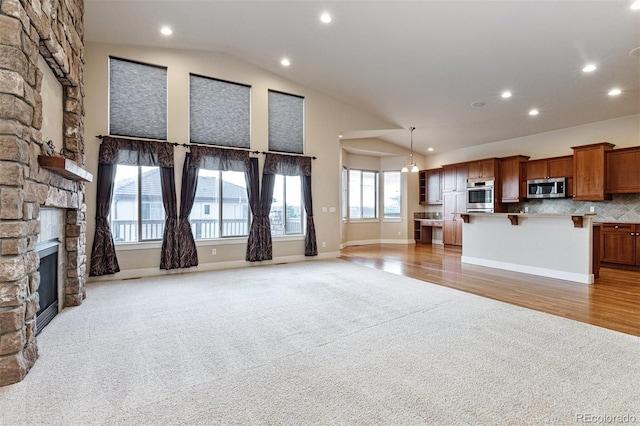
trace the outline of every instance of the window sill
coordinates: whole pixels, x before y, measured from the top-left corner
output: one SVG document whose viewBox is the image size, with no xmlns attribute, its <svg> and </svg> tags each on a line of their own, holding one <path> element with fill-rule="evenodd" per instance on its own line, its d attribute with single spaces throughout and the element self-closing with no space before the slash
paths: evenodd
<svg viewBox="0 0 640 426">
<path fill-rule="evenodd" d="M 140 250 L 157 249 L 161 249 L 162 245 L 162 240 L 156 241 L 134 242 L 127 242 L 115 243 L 115 248 L 116 252 L 119 251 Z"/>
<path fill-rule="evenodd" d="M 378 219 L 351 219 L 350 218 L 349 223 L 378 223 L 381 221 Z"/>
<path fill-rule="evenodd" d="M 385 223 L 401 223 L 404 221 L 401 219 L 383 219 L 382 222 Z"/>
</svg>

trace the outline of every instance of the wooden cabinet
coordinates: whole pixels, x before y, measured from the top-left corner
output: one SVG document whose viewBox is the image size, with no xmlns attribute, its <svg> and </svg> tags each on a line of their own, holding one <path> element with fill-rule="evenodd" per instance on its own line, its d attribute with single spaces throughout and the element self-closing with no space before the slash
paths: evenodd
<svg viewBox="0 0 640 426">
<path fill-rule="evenodd" d="M 442 176 L 443 168 L 437 168 L 439 169 L 424 170 L 419 172 L 419 203 L 425 205 L 442 204 Z"/>
<path fill-rule="evenodd" d="M 499 171 L 500 180 L 499 184 L 501 188 L 501 203 L 514 203 L 523 201 L 527 194 L 526 185 L 526 176 L 525 165 L 529 157 L 525 156 L 513 156 L 500 159 L 500 173 Z"/>
<path fill-rule="evenodd" d="M 609 263 L 618 265 L 633 266 L 640 266 L 640 224 L 620 223 L 604 223 L 602 226 L 601 239 L 601 259 L 603 263 Z"/>
<path fill-rule="evenodd" d="M 540 159 L 525 162 L 525 180 L 534 179 L 557 178 L 566 178 L 566 187 L 565 189 L 567 197 L 571 197 L 573 194 L 573 187 L 574 183 L 573 174 L 573 155 L 565 156 Z M 523 193 L 526 194 L 526 188 Z"/>
<path fill-rule="evenodd" d="M 498 169 L 498 160 L 494 158 L 487 159 L 474 161 L 468 163 L 468 178 L 496 178 L 496 173 Z"/>
<path fill-rule="evenodd" d="M 574 150 L 573 163 L 574 191 L 573 196 L 575 201 L 599 201 L 611 198 L 606 192 L 605 184 L 607 175 L 606 164 L 606 153 L 612 149 L 614 145 L 606 142 L 595 144 L 576 147 L 571 147 Z"/>
<path fill-rule="evenodd" d="M 452 191 L 443 193 L 443 244 L 446 246 L 462 246 L 462 220 L 459 215 L 454 215 L 454 213 L 461 213 L 466 212 L 466 192 L 462 191 L 460 192 Z"/>
<path fill-rule="evenodd" d="M 456 164 L 443 166 L 442 173 L 442 182 L 443 180 L 442 188 L 443 192 L 454 191 L 459 191 L 466 190 L 466 183 L 468 176 L 468 172 L 469 168 L 467 163 Z"/>
<path fill-rule="evenodd" d="M 640 147 L 632 147 L 617 150 L 613 150 L 606 152 L 606 181 L 607 193 L 611 194 L 616 193 L 640 193 Z"/>
<path fill-rule="evenodd" d="M 542 179 L 546 178 L 571 177 L 573 176 L 573 156 L 564 156 L 558 157 L 540 159 L 528 161 L 526 164 L 526 179 Z"/>
</svg>

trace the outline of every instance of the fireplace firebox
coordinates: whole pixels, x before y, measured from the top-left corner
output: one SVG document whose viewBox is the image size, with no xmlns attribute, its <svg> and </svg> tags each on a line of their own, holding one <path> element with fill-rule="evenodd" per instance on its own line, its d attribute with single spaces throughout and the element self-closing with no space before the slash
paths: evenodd
<svg viewBox="0 0 640 426">
<path fill-rule="evenodd" d="M 39 334 L 44 328 L 58 313 L 58 254 L 60 242 L 57 238 L 46 242 L 38 243 L 37 248 L 40 260 L 40 265 L 39 269 L 40 275 L 40 284 L 38 289 L 40 310 L 36 313 L 37 334 Z"/>
</svg>

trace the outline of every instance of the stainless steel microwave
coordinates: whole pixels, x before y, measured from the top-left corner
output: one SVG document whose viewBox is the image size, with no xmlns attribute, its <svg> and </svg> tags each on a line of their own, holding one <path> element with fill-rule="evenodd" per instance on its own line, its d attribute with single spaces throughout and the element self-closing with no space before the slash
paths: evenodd
<svg viewBox="0 0 640 426">
<path fill-rule="evenodd" d="M 566 178 L 548 178 L 544 179 L 527 180 L 527 198 L 531 199 L 540 198 L 562 198 L 566 197 Z"/>
</svg>

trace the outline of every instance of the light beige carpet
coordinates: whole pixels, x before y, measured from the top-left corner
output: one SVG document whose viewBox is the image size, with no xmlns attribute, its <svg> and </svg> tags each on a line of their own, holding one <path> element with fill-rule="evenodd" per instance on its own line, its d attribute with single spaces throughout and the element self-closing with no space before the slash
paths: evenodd
<svg viewBox="0 0 640 426">
<path fill-rule="evenodd" d="M 632 416 L 640 422 L 640 338 L 627 335 L 336 260 L 330 260 L 88 285 L 88 299 L 79 307 L 63 310 L 39 336 L 40 359 L 23 382 L 0 389 L 0 425 L 35 424 L 76 425 L 99 424 L 292 424 L 575 424 L 589 416 Z"/>
</svg>

